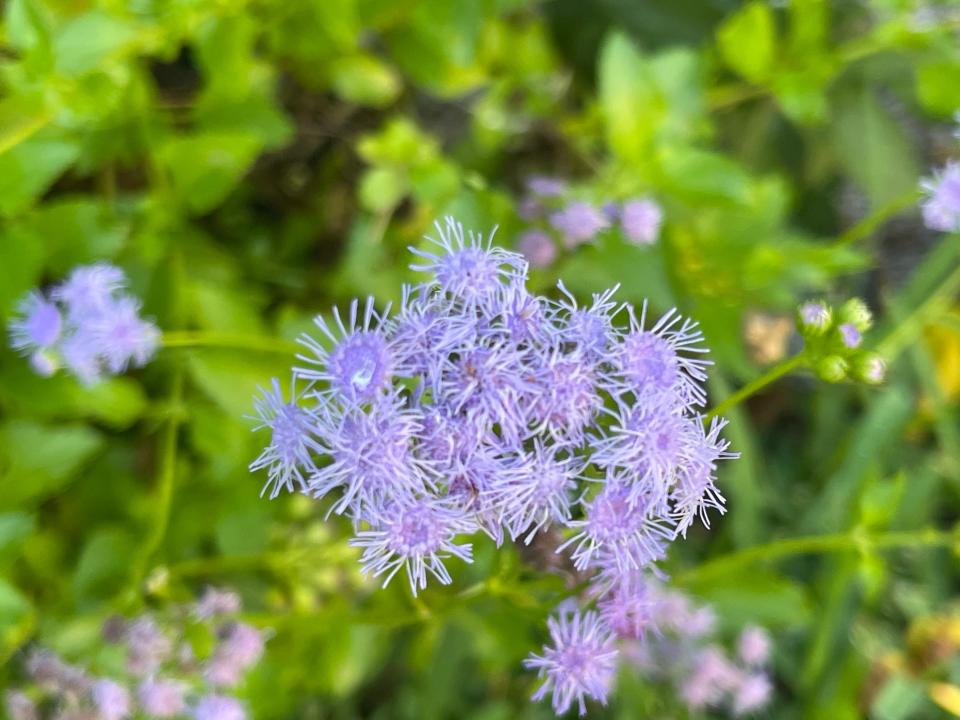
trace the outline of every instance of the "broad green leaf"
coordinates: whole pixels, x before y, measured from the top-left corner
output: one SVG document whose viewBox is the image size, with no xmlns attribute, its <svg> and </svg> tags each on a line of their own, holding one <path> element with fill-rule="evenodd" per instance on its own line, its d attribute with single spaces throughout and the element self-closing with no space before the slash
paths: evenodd
<svg viewBox="0 0 960 720">
<path fill-rule="evenodd" d="M 4 19 L 5 36 L 11 47 L 23 52 L 31 53 L 48 46 L 50 41 L 50 17 L 49 12 L 43 4 L 37 0 L 10 0 L 5 4 Z"/>
<path fill-rule="evenodd" d="M 777 41 L 773 11 L 768 3 L 761 0 L 754 0 L 745 5 L 726 20 L 717 32 L 718 47 L 726 64 L 747 79 L 756 82 L 761 82 L 769 78 L 773 71 Z"/>
<path fill-rule="evenodd" d="M 671 49 L 650 58 L 645 57 L 624 34 L 614 33 L 607 37 L 601 49 L 598 72 L 599 100 L 604 121 L 607 140 L 611 150 L 622 159 L 642 167 L 649 162 L 647 157 L 654 142 L 686 141 L 698 134 L 704 121 L 704 105 L 702 83 L 697 57 L 692 51 L 684 48 Z"/>
<path fill-rule="evenodd" d="M 369 169 L 361 176 L 359 191 L 359 198 L 363 207 L 373 213 L 382 213 L 395 207 L 409 191 L 409 181 L 402 171 L 393 167 L 382 166 Z"/>
<path fill-rule="evenodd" d="M 115 257 L 125 241 L 129 228 L 126 223 L 118 218 L 115 211 L 106 203 L 96 198 L 85 196 L 64 197 L 43 204 L 25 218 L 24 223 L 36 237 L 36 241 L 49 247 L 52 261 L 51 270 L 59 275 L 66 275 L 74 266 Z"/>
<path fill-rule="evenodd" d="M 6 579 L 0 576 L 0 662 L 5 662 L 10 652 L 18 646 L 27 640 L 30 628 L 33 623 L 33 612 L 30 601 L 24 596 L 22 592 Z"/>
<path fill-rule="evenodd" d="M 53 49 L 56 70 L 64 75 L 73 76 L 81 75 L 96 68 L 107 59 L 118 56 L 133 45 L 137 38 L 138 32 L 135 24 L 98 9 L 89 11 L 70 20 L 55 34 Z"/>
<path fill-rule="evenodd" d="M 0 513 L 0 557 L 9 554 L 11 550 L 16 551 L 16 546 L 33 531 L 35 524 L 34 515 L 22 512 Z"/>
<path fill-rule="evenodd" d="M 262 551 L 267 547 L 269 526 L 269 510 L 262 502 L 248 508 L 227 513 L 217 520 L 215 528 L 215 536 L 220 552 L 226 555 L 242 555 L 255 554 Z"/>
<path fill-rule="evenodd" d="M 846 172 L 867 195 L 872 208 L 881 207 L 916 187 L 919 175 L 915 153 L 903 131 L 878 101 L 872 89 L 866 86 L 853 87 L 838 98 L 833 125 L 835 150 Z"/>
<path fill-rule="evenodd" d="M 17 419 L 10 420 L 0 427 L 0 509 L 9 508 L 54 492 L 74 477 L 75 473 L 103 447 L 103 438 L 98 432 L 86 426 L 62 424 L 48 426 L 28 420 Z"/>
<path fill-rule="evenodd" d="M 193 213 L 204 214 L 220 204 L 241 180 L 251 166 L 262 146 L 262 139 L 248 132 L 207 132 L 172 139 L 159 150 L 159 160 L 171 176 L 175 190 L 180 199 Z"/>
<path fill-rule="evenodd" d="M 767 627 L 780 627 L 795 628 L 805 626 L 812 619 L 812 609 L 803 585 L 758 567 L 754 567 L 742 573 L 712 580 L 707 584 L 691 586 L 690 590 L 697 598 L 709 602 L 731 628 L 741 628 L 747 624 L 755 624 Z"/>
<path fill-rule="evenodd" d="M 377 107 L 384 107 L 395 100 L 401 89 L 401 81 L 393 69 L 373 56 L 364 54 L 340 57 L 330 68 L 331 83 L 335 92 L 345 99 L 359 104 Z"/>
<path fill-rule="evenodd" d="M 678 145 L 662 148 L 657 157 L 664 184 L 683 198 L 695 201 L 712 197 L 740 202 L 747 202 L 750 189 L 750 179 L 746 172 L 734 161 L 721 154 L 688 146 Z"/>
<path fill-rule="evenodd" d="M 20 226 L 7 226 L 0 241 L 0 265 L 3 269 L 3 282 L 0 282 L 0 317 L 5 318 L 15 310 L 15 306 L 31 289 L 37 285 L 48 250 L 32 233 L 24 231 Z"/>
<path fill-rule="evenodd" d="M 0 101 L 0 155 L 30 138 L 49 121 L 51 114 L 40 95 L 31 94 L 9 96 Z"/>
<path fill-rule="evenodd" d="M 24 210 L 56 180 L 79 156 L 81 146 L 62 137 L 56 137 L 50 133 L 40 133 L 0 154 L 0 215 L 14 215 Z"/>
<path fill-rule="evenodd" d="M 919 65 L 916 71 L 916 91 L 918 100 L 929 112 L 945 116 L 951 115 L 957 111 L 958 104 L 957 89 L 960 85 L 960 59 L 929 62 Z"/>
<path fill-rule="evenodd" d="M 116 528 L 107 528 L 96 531 L 85 544 L 79 558 L 73 578 L 73 590 L 78 599 L 82 603 L 109 596 L 119 591 L 130 572 L 130 564 L 139 545 L 127 530 Z"/>
</svg>

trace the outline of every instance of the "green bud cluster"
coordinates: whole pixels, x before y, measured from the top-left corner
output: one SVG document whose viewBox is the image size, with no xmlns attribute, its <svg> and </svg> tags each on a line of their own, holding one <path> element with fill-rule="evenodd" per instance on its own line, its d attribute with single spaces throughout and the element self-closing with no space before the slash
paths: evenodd
<svg viewBox="0 0 960 720">
<path fill-rule="evenodd" d="M 849 379 L 870 384 L 878 384 L 884 380 L 886 367 L 880 355 L 861 348 L 863 334 L 871 328 L 873 320 L 872 314 L 865 302 L 858 298 L 851 298 L 836 309 L 823 300 L 806 302 L 797 309 L 797 327 L 805 342 L 805 352 L 810 366 L 823 381 L 834 383 Z"/>
</svg>

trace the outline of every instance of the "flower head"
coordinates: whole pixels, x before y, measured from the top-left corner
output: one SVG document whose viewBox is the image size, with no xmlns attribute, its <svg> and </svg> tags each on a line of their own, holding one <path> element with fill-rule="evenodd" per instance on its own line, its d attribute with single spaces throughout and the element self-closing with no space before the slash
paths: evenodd
<svg viewBox="0 0 960 720">
<path fill-rule="evenodd" d="M 851 323 L 845 323 L 838 326 L 838 329 L 843 345 L 849 349 L 853 349 L 859 346 L 862 339 L 862 335 L 859 329 Z"/>
<path fill-rule="evenodd" d="M 932 177 L 924 179 L 920 184 L 926 195 L 922 208 L 923 219 L 927 227 L 933 230 L 948 232 L 960 231 L 960 162 L 950 162 Z"/>
<path fill-rule="evenodd" d="M 272 379 L 270 390 L 261 390 L 261 396 L 254 400 L 257 424 L 253 430 L 267 429 L 271 430 L 271 441 L 250 465 L 251 472 L 266 468 L 269 476 L 261 494 L 270 489 L 269 496 L 274 499 L 282 489 L 293 491 L 295 482 L 301 491 L 307 491 L 307 478 L 317 471 L 312 454 L 321 452 L 322 448 L 314 436 L 316 421 L 310 411 L 293 402 L 285 402 L 277 379 Z"/>
<path fill-rule="evenodd" d="M 91 688 L 91 696 L 102 720 L 123 720 L 131 716 L 132 706 L 130 695 L 127 689 L 113 680 L 104 678 L 96 681 Z"/>
<path fill-rule="evenodd" d="M 63 327 L 63 318 L 58 306 L 39 292 L 33 291 L 18 305 L 18 314 L 21 316 L 10 322 L 10 333 L 11 347 L 26 354 L 51 348 L 60 338 Z"/>
<path fill-rule="evenodd" d="M 186 708 L 186 702 L 185 698 L 188 688 L 187 684 L 180 681 L 149 678 L 141 683 L 137 690 L 137 699 L 143 710 L 147 715 L 160 718 L 174 717 L 183 714 Z"/>
<path fill-rule="evenodd" d="M 76 268 L 67 279 L 53 290 L 53 297 L 65 305 L 68 316 L 74 319 L 87 316 L 98 316 L 110 307 L 116 293 L 126 287 L 127 281 L 123 271 L 117 267 L 107 263 L 98 263 Z"/>
<path fill-rule="evenodd" d="M 233 697 L 223 695 L 212 694 L 201 697 L 193 709 L 193 720 L 246 720 L 247 716 L 242 704 Z"/>
<path fill-rule="evenodd" d="M 604 704 L 615 674 L 617 653 L 612 635 L 595 612 L 577 613 L 563 613 L 547 620 L 552 644 L 544 646 L 541 655 L 534 653 L 523 662 L 527 668 L 536 669 L 543 682 L 532 698 L 536 702 L 552 692 L 552 707 L 559 716 L 566 713 L 576 699 L 580 715 L 587 713 L 585 700 L 588 696 Z"/>
<path fill-rule="evenodd" d="M 312 356 L 299 355 L 298 358 L 311 366 L 297 368 L 297 376 L 308 381 L 326 383 L 327 387 L 320 391 L 345 404 L 368 402 L 388 388 L 392 376 L 394 360 L 393 351 L 383 329 L 389 308 L 381 315 L 376 314 L 372 297 L 366 300 L 361 318 L 359 314 L 359 303 L 356 299 L 349 305 L 349 313 L 345 322 L 337 308 L 332 309 L 336 328 L 332 329 L 322 316 L 315 317 L 315 323 L 333 346 L 329 350 L 311 336 L 304 334 L 297 340 L 311 352 Z"/>
<path fill-rule="evenodd" d="M 551 226 L 560 233 L 566 246 L 571 249 L 590 241 L 601 231 L 609 227 L 609 221 L 603 212 L 592 205 L 581 201 L 571 203 L 561 210 L 554 213 L 549 217 Z"/>
<path fill-rule="evenodd" d="M 663 213 L 659 205 L 649 198 L 632 200 L 624 203 L 620 216 L 621 227 L 626 238 L 637 245 L 652 245 L 658 238 L 663 217 Z"/>
<path fill-rule="evenodd" d="M 553 240 L 547 233 L 540 230 L 531 230 L 522 234 L 517 241 L 517 248 L 533 268 L 540 268 L 549 267 L 556 260 L 557 250 Z"/>
<path fill-rule="evenodd" d="M 373 529 L 359 532 L 349 543 L 364 550 L 361 561 L 364 572 L 377 577 L 385 575 L 383 583 L 384 588 L 401 568 L 405 568 L 413 595 L 425 588 L 428 574 L 433 576 L 444 585 L 453 581 L 442 561 L 453 555 L 466 562 L 472 562 L 471 544 L 455 544 L 456 535 L 472 533 L 476 527 L 463 510 L 448 502 L 425 498 L 406 505 L 397 505 L 388 513 L 383 513 L 383 523 Z"/>
</svg>

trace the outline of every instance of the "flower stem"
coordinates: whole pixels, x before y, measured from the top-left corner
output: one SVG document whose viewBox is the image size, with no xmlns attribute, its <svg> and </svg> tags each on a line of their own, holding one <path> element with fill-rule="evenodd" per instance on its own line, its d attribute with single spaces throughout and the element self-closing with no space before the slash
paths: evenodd
<svg viewBox="0 0 960 720">
<path fill-rule="evenodd" d="M 806 361 L 805 353 L 801 352 L 770 368 L 766 373 L 745 385 L 739 390 L 725 399 L 705 416 L 705 420 L 708 421 L 717 416 L 722 415 L 735 406 L 793 370 L 803 365 Z"/>
<path fill-rule="evenodd" d="M 135 589 L 135 595 L 139 595 L 139 588 L 149 569 L 149 563 L 162 544 L 167 532 L 172 505 L 176 478 L 177 450 L 177 438 L 180 426 L 183 420 L 182 410 L 183 390 L 183 370 L 178 368 L 173 372 L 171 393 L 169 400 L 170 414 L 160 440 L 160 459 L 157 497 L 153 507 L 152 524 L 150 530 L 133 563 L 133 582 Z"/>
<path fill-rule="evenodd" d="M 205 348 L 235 350 L 266 353 L 275 353 L 287 356 L 296 354 L 301 348 L 297 343 L 279 338 L 223 333 L 215 333 L 188 331 L 173 331 L 164 333 L 162 337 L 162 347 L 176 349 Z"/>
<path fill-rule="evenodd" d="M 759 563 L 805 554 L 832 553 L 856 550 L 863 552 L 908 548 L 925 548 L 948 547 L 958 541 L 957 532 L 928 528 L 918 531 L 894 532 L 871 534 L 861 528 L 851 532 L 780 539 L 772 542 L 743 549 L 714 559 L 673 577 L 678 584 L 691 584 L 721 577 L 741 568 Z"/>
</svg>

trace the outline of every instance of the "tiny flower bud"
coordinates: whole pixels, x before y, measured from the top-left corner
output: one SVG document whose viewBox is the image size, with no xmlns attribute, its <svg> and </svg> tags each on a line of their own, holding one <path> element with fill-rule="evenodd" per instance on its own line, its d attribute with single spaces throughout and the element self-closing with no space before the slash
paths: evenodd
<svg viewBox="0 0 960 720">
<path fill-rule="evenodd" d="M 883 382 L 886 376 L 886 363 L 880 356 L 872 353 L 868 353 L 861 357 L 854 363 L 853 372 L 855 378 L 863 382 L 871 384 L 879 384 Z"/>
<path fill-rule="evenodd" d="M 806 335 L 818 336 L 823 334 L 830 328 L 832 320 L 832 314 L 831 310 L 827 304 L 820 301 L 803 303 L 798 310 L 798 326 L 801 332 Z"/>
<path fill-rule="evenodd" d="M 867 331 L 872 325 L 873 318 L 871 312 L 865 303 L 860 298 L 851 298 L 842 305 L 838 314 L 838 321 L 842 323 L 847 323 L 853 326 L 861 332 Z"/>
<path fill-rule="evenodd" d="M 847 373 L 848 365 L 845 359 L 836 355 L 832 355 L 824 358 L 817 363 L 815 368 L 818 375 L 821 379 L 827 382 L 839 382 L 845 378 Z"/>
<path fill-rule="evenodd" d="M 844 346 L 849 349 L 853 349 L 859 346 L 862 340 L 862 336 L 860 331 L 853 323 L 844 323 L 838 326 L 837 331 Z"/>
</svg>

